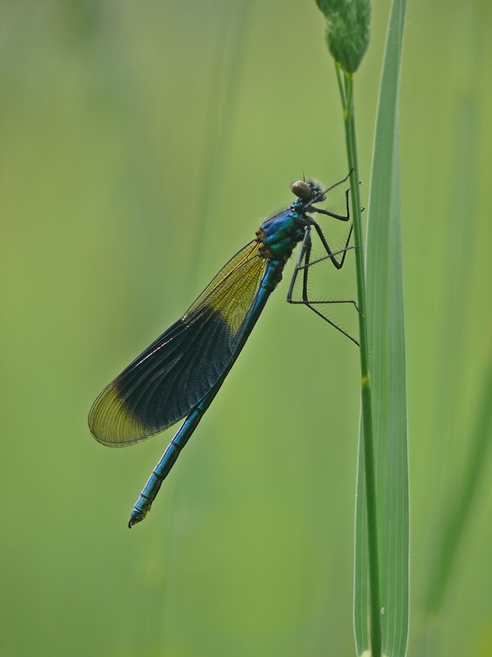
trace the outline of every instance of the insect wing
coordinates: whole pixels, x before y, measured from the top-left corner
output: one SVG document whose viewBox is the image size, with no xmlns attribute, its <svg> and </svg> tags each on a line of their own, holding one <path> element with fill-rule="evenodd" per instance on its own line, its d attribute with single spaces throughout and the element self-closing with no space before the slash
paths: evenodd
<svg viewBox="0 0 492 657">
<path fill-rule="evenodd" d="M 170 426 L 187 415 L 215 384 L 234 356 L 250 309 L 257 294 L 266 265 L 265 259 L 260 257 L 258 244 L 252 241 L 236 254 L 220 271 L 182 317 L 158 338 L 106 387 L 93 404 L 89 416 L 89 426 L 92 434 L 101 443 L 111 446 L 126 446 L 146 439 Z"/>
</svg>

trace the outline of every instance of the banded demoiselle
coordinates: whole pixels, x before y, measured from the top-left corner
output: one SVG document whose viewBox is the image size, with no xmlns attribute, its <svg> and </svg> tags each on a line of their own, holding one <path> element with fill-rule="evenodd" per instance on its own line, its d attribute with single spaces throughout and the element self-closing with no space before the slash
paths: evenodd
<svg viewBox="0 0 492 657">
<path fill-rule="evenodd" d="M 171 326 L 110 383 L 95 400 L 89 415 L 89 428 L 95 439 L 106 446 L 119 447 L 135 444 L 157 434 L 182 419 L 186 418 L 151 475 L 131 513 L 129 527 L 143 520 L 149 510 L 163 482 L 221 386 L 248 338 L 269 297 L 281 279 L 283 270 L 296 245 L 302 242 L 287 300 L 292 303 L 303 303 L 351 339 L 357 342 L 315 307 L 315 303 L 337 303 L 341 301 L 312 302 L 308 296 L 308 272 L 311 265 L 328 258 L 338 270 L 343 266 L 351 234 L 351 228 L 345 246 L 341 251 L 332 251 L 318 224 L 309 214 L 318 213 L 343 221 L 349 221 L 348 189 L 346 193 L 347 216 L 340 215 L 314 206 L 326 199 L 325 194 L 348 178 L 324 191 L 315 182 L 297 181 L 292 186 L 292 191 L 297 197 L 289 208 L 262 223 L 254 239 L 231 258 L 180 319 Z M 316 231 L 326 252 L 323 258 L 311 262 L 311 228 Z M 295 280 L 302 271 L 302 299 L 296 302 L 292 297 Z M 354 303 L 353 299 L 341 303 Z"/>
</svg>

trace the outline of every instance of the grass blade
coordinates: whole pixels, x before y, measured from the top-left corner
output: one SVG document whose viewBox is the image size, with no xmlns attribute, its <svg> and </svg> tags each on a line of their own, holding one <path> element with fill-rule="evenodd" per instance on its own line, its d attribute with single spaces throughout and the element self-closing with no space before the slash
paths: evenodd
<svg viewBox="0 0 492 657">
<path fill-rule="evenodd" d="M 406 5 L 405 0 L 394 0 L 391 12 L 381 82 L 374 147 L 368 218 L 366 262 L 366 283 L 369 341 L 372 356 L 371 371 L 373 390 L 376 466 L 376 483 L 378 498 L 380 581 L 382 614 L 383 653 L 391 657 L 401 657 L 405 655 L 408 638 L 409 550 L 409 516 L 406 376 L 400 200 L 399 127 L 399 86 L 403 31 Z M 354 625 L 357 653 L 362 654 L 369 649 L 367 579 L 367 532 L 363 450 L 359 447 L 356 517 L 356 550 L 354 606 Z"/>
</svg>

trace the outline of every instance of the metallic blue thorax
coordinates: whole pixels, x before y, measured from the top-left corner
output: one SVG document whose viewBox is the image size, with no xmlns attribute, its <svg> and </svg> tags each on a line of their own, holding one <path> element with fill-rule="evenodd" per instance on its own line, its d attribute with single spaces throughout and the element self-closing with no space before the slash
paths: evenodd
<svg viewBox="0 0 492 657">
<path fill-rule="evenodd" d="M 306 226 L 310 221 L 303 211 L 306 203 L 299 199 L 292 204 L 290 208 L 269 219 L 262 223 L 256 234 L 260 247 L 260 253 L 266 258 L 280 261 L 285 263 L 290 257 L 294 248 L 303 238 Z"/>
</svg>

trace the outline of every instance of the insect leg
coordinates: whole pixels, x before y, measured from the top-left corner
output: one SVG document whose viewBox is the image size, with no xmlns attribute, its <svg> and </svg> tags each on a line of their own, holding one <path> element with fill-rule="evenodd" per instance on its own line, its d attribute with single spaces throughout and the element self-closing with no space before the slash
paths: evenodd
<svg viewBox="0 0 492 657">
<path fill-rule="evenodd" d="M 312 246 L 310 231 L 311 226 L 308 226 L 303 239 L 287 295 L 287 301 L 292 304 L 304 305 L 311 309 L 312 311 L 358 345 L 358 342 L 348 333 L 334 322 L 320 312 L 315 306 L 317 304 L 340 303 L 352 303 L 358 311 L 355 300 L 339 300 L 319 301 L 309 300 L 308 287 L 309 268 L 321 260 L 330 258 L 333 263 L 339 270 L 343 265 L 347 249 L 352 248 L 347 246 L 351 231 L 350 231 L 346 246 L 342 251 L 332 252 L 323 235 L 323 243 L 329 255 L 315 261 L 310 261 Z M 298 275 L 302 270 L 302 288 L 301 299 L 293 299 L 293 291 Z M 342 258 L 339 263 L 335 256 L 343 252 Z M 313 223 L 315 227 L 318 225 Z"/>
<path fill-rule="evenodd" d="M 317 213 L 332 217 L 338 220 L 346 222 L 350 219 L 349 197 L 349 193 L 350 189 L 347 189 L 345 193 L 346 206 L 346 210 L 347 214 L 346 215 L 342 215 L 335 213 L 313 206 L 310 207 L 308 211 L 311 212 L 317 212 Z"/>
</svg>

